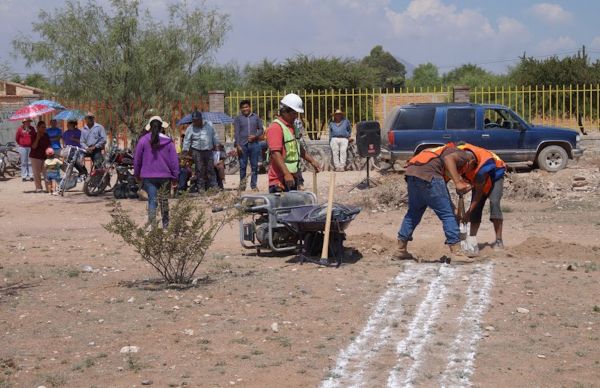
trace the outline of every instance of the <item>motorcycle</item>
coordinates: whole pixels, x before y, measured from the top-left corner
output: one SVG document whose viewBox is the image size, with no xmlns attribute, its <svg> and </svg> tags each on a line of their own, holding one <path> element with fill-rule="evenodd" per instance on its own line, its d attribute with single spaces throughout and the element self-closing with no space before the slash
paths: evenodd
<svg viewBox="0 0 600 388">
<path fill-rule="evenodd" d="M 129 150 L 122 150 L 115 146 L 113 146 L 109 152 L 104 162 L 101 166 L 94 168 L 93 170 L 86 179 L 83 186 L 84 193 L 89 196 L 98 196 L 105 192 L 111 186 L 110 182 L 113 171 L 115 171 L 117 166 L 126 154 L 132 160 L 133 158 Z"/>
<path fill-rule="evenodd" d="M 65 173 L 63 178 L 57 186 L 56 193 L 59 195 L 64 196 L 64 192 L 75 187 L 82 172 L 80 171 L 76 174 L 74 174 L 73 169 L 83 165 L 84 156 L 86 151 L 82 148 L 74 146 L 66 146 L 61 152 L 61 156 L 64 157 Z"/>
<path fill-rule="evenodd" d="M 119 153 L 116 158 L 116 165 L 117 181 L 113 190 L 113 194 L 116 199 L 123 199 L 127 198 L 132 199 L 138 198 L 138 194 L 139 186 L 136 181 L 133 172 L 133 155 L 127 150 Z"/>
</svg>

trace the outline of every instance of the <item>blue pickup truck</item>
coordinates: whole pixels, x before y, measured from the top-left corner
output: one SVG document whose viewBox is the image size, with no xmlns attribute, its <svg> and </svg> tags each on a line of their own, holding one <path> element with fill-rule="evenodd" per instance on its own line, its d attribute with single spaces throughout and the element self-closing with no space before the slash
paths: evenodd
<svg viewBox="0 0 600 388">
<path fill-rule="evenodd" d="M 584 153 L 579 144 L 580 136 L 575 130 L 535 125 L 526 122 L 507 106 L 488 104 L 454 103 L 420 103 L 396 107 L 387 118 L 382 130 L 383 158 L 393 161 L 400 159 L 406 160 L 424 149 L 452 142 L 467 142 L 491 150 L 508 163 L 530 162 L 536 167 L 552 172 L 565 168 L 569 159 L 577 159 Z"/>
</svg>

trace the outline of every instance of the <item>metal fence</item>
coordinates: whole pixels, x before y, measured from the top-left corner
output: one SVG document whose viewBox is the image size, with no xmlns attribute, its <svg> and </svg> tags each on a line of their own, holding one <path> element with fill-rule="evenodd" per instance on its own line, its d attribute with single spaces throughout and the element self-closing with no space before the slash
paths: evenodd
<svg viewBox="0 0 600 388">
<path fill-rule="evenodd" d="M 471 101 L 477 103 L 491 103 L 509 106 L 525 119 L 530 122 L 546 125 L 555 125 L 575 129 L 581 126 L 587 129 L 599 130 L 600 126 L 599 116 L 600 112 L 600 85 L 564 85 L 560 86 L 534 86 L 477 88 L 471 91 Z"/>
<path fill-rule="evenodd" d="M 271 122 L 277 113 L 280 100 L 288 93 L 293 92 L 298 94 L 303 99 L 305 112 L 303 116 L 308 134 L 311 139 L 318 139 L 327 129 L 328 123 L 333 113 L 337 109 L 343 110 L 349 120 L 353 123 L 366 120 L 375 120 L 374 109 L 374 100 L 381 95 L 381 90 L 369 89 L 343 89 L 345 90 L 263 91 L 234 91 L 225 96 L 225 111 L 232 117 L 238 115 L 240 101 L 249 100 L 255 113 L 262 118 L 265 123 Z"/>
<path fill-rule="evenodd" d="M 583 125 L 586 129 L 597 130 L 600 126 L 600 85 L 564 85 L 560 86 L 483 87 L 472 89 L 470 93 L 470 101 L 474 103 L 485 103 L 506 105 L 513 109 L 526 120 L 535 123 L 576 129 Z M 314 139 L 320 138 L 327 130 L 327 124 L 334 110 L 339 108 L 345 112 L 348 119 L 354 124 L 363 120 L 376 120 L 383 124 L 387 116 L 395 106 L 413 103 L 432 102 L 436 103 L 453 101 L 453 87 L 432 87 L 431 88 L 381 89 L 324 90 L 294 91 L 303 98 L 305 105 L 305 113 L 304 118 L 307 123 L 309 136 Z M 234 91 L 227 94 L 225 98 L 225 112 L 233 117 L 238 114 L 240 101 L 249 99 L 255 112 L 268 124 L 276 114 L 281 98 L 290 91 Z"/>
</svg>

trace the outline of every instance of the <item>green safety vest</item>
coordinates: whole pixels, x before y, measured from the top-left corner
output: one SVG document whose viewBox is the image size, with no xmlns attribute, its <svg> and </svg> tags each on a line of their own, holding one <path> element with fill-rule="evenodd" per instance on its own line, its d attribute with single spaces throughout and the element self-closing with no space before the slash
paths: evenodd
<svg viewBox="0 0 600 388">
<path fill-rule="evenodd" d="M 294 135 L 288 130 L 287 126 L 284 122 L 277 118 L 273 122 L 278 124 L 282 128 L 283 140 L 284 144 L 285 152 L 284 162 L 289 172 L 293 174 L 298 172 L 299 168 L 300 156 L 300 146 Z M 267 162 L 269 161 L 269 157 L 270 153 L 267 153 Z"/>
</svg>

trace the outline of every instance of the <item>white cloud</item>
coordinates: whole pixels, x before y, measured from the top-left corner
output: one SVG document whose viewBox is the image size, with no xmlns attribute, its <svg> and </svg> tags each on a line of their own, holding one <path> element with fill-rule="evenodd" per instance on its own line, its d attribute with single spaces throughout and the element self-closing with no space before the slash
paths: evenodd
<svg viewBox="0 0 600 388">
<path fill-rule="evenodd" d="M 596 49 L 600 49 L 600 36 L 597 36 L 593 38 L 590 44 L 590 48 Z"/>
<path fill-rule="evenodd" d="M 572 20 L 573 16 L 572 13 L 566 10 L 557 4 L 547 3 L 539 3 L 532 6 L 531 9 L 532 13 L 537 17 L 542 20 L 549 23 L 566 23 Z"/>
<path fill-rule="evenodd" d="M 482 13 L 473 9 L 459 9 L 454 5 L 446 5 L 440 0 L 413 0 L 403 12 L 397 12 L 387 8 L 386 16 L 398 38 L 403 39 L 407 37 L 411 39 L 436 41 L 441 42 L 460 41 L 466 44 L 480 42 L 495 43 L 496 44 L 505 42 L 518 36 L 526 39 L 530 36 L 527 28 L 515 19 L 504 17 L 499 18 L 496 26 Z"/>
<path fill-rule="evenodd" d="M 547 39 L 540 42 L 536 45 L 535 50 L 538 55 L 550 55 L 559 54 L 563 52 L 576 50 L 578 46 L 577 42 L 569 36 L 560 36 L 562 37 Z"/>
</svg>

